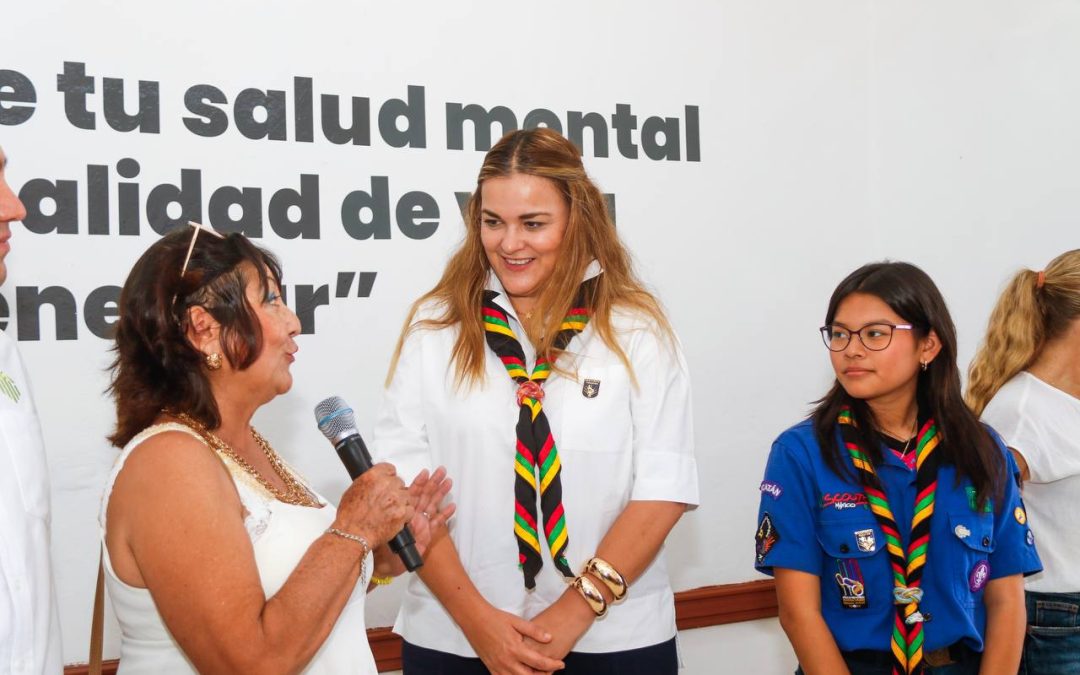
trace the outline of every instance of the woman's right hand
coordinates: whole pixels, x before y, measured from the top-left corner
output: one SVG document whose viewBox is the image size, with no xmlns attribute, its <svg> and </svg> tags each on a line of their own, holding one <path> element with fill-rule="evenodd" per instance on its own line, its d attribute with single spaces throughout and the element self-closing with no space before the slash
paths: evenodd
<svg viewBox="0 0 1080 675">
<path fill-rule="evenodd" d="M 413 516 L 415 508 L 408 489 L 397 475 L 394 466 L 388 463 L 379 463 L 358 477 L 343 494 L 337 512 L 334 527 L 364 537 L 372 550 L 385 543 L 400 531 Z"/>
<path fill-rule="evenodd" d="M 540 627 L 525 619 L 489 606 L 488 610 L 469 622 L 469 628 L 465 632 L 470 643 L 487 668 L 495 675 L 531 675 L 536 672 L 550 672 L 564 669 L 563 661 L 550 658 L 529 647 L 524 638 L 528 637 L 540 643 L 548 643 L 552 636 Z"/>
</svg>

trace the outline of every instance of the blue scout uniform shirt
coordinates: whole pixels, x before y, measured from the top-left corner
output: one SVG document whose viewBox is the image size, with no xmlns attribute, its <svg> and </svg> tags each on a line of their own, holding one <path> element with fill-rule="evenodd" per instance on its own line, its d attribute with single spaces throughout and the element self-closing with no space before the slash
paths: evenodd
<svg viewBox="0 0 1080 675">
<path fill-rule="evenodd" d="M 820 576 L 822 615 L 842 651 L 865 649 L 889 651 L 894 618 L 893 583 L 884 535 L 859 483 L 837 476 L 825 463 L 809 419 L 783 432 L 773 444 L 761 488 L 755 567 L 770 576 L 774 567 L 799 570 Z M 955 467 L 944 463 L 940 469 L 927 560 L 921 585 L 925 594 L 919 610 L 930 618 L 924 627 L 926 651 L 946 647 L 961 640 L 974 650 L 982 652 L 986 618 L 982 595 L 988 580 L 1011 575 L 1036 573 L 1041 568 L 1015 478 L 1019 469 L 996 434 L 992 433 L 1006 459 L 1009 473 L 1002 501 L 976 510 L 973 487 L 967 478 L 957 485 Z M 876 467 L 906 547 L 911 526 L 916 474 L 889 450 L 884 451 L 884 465 Z"/>
</svg>

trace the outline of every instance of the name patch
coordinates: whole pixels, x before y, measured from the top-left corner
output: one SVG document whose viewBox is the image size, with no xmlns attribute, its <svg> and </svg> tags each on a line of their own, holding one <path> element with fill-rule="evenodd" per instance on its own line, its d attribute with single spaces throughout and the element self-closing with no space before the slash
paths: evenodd
<svg viewBox="0 0 1080 675">
<path fill-rule="evenodd" d="M 760 492 L 771 495 L 775 501 L 775 499 L 779 499 L 783 491 L 782 487 L 777 483 L 769 481 L 762 481 L 759 487 Z"/>
</svg>

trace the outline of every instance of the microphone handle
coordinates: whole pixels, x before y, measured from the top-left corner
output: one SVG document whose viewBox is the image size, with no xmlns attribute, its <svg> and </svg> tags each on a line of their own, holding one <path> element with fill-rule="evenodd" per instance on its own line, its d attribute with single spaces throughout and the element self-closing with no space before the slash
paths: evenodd
<svg viewBox="0 0 1080 675">
<path fill-rule="evenodd" d="M 350 434 L 334 447 L 353 481 L 373 466 L 373 462 L 365 444 L 359 434 Z M 423 565 L 423 560 L 415 545 L 415 540 L 408 526 L 406 524 L 389 542 L 390 549 L 400 557 L 407 570 L 412 572 Z"/>
</svg>

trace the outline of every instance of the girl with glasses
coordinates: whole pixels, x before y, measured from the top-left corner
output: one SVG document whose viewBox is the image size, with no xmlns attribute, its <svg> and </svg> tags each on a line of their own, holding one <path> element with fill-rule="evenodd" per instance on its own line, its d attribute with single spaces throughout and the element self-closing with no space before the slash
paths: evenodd
<svg viewBox="0 0 1080 675">
<path fill-rule="evenodd" d="M 884 263 L 864 265 L 841 282 L 830 299 L 822 332 L 837 380 L 806 420 L 781 434 L 772 447 L 762 484 L 755 566 L 776 579 L 780 619 L 799 660 L 799 673 L 905 674 L 912 673 L 1016 673 L 1023 636 L 1023 575 L 1040 570 L 1015 479 L 1017 467 L 993 432 L 981 425 L 962 400 L 957 366 L 955 329 L 939 290 L 923 271 L 908 263 Z"/>
<path fill-rule="evenodd" d="M 967 399 L 974 411 L 1001 433 L 1023 471 L 1025 496 L 1031 512 L 1032 530 L 1046 565 L 1044 572 L 1026 580 L 1027 630 L 1020 673 L 1055 675 L 1080 672 L 1080 568 L 1080 532 L 1073 523 L 1080 505 L 1080 358 L 1080 249 L 1059 255 L 1042 271 L 1023 270 L 1015 275 L 1002 294 L 990 318 L 985 341 L 971 366 Z"/>
</svg>

